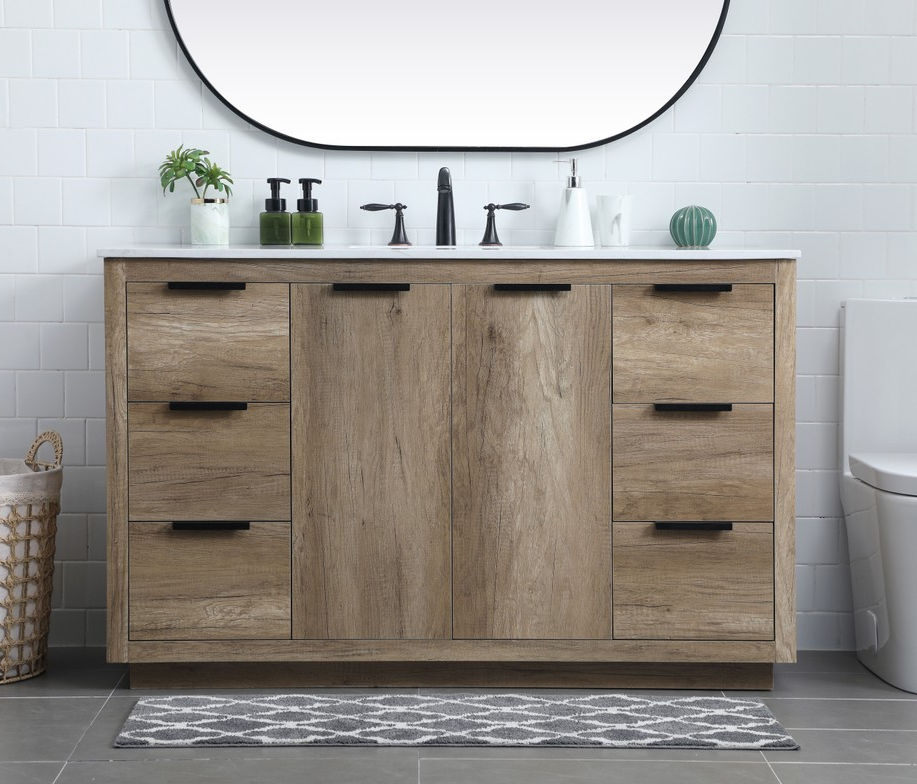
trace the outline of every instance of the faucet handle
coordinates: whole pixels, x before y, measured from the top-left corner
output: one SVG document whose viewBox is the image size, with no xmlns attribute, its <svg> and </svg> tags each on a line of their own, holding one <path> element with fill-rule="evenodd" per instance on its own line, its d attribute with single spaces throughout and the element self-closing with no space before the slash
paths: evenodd
<svg viewBox="0 0 917 784">
<path fill-rule="evenodd" d="M 361 210 L 372 211 L 378 211 L 395 209 L 398 212 L 407 208 L 407 205 L 401 204 L 391 204 L 370 203 L 359 206 Z"/>
<path fill-rule="evenodd" d="M 388 244 L 389 246 L 400 247 L 405 247 L 413 245 L 407 238 L 404 225 L 403 210 L 407 209 L 407 205 L 400 203 L 391 204 L 369 203 L 360 206 L 360 210 L 372 211 L 395 210 L 395 225 L 392 237 Z"/>
<path fill-rule="evenodd" d="M 483 207 L 487 212 L 487 220 L 484 237 L 478 245 L 486 247 L 493 247 L 502 246 L 502 242 L 498 238 L 495 225 L 495 210 L 501 209 L 504 210 L 519 211 L 529 209 L 530 205 L 518 202 L 514 203 L 500 204 L 489 203 Z"/>
<path fill-rule="evenodd" d="M 493 210 L 498 209 L 517 211 L 525 210 L 530 208 L 530 205 L 517 202 L 516 203 L 500 204 L 492 204 L 485 205 L 484 209 L 492 212 Z"/>
</svg>

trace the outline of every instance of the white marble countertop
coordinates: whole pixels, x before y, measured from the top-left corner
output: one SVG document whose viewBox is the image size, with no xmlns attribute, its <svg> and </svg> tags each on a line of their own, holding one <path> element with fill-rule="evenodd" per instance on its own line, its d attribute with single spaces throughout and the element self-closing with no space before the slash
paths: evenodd
<svg viewBox="0 0 917 784">
<path fill-rule="evenodd" d="M 476 259 L 511 260 L 681 260 L 688 261 L 798 259 L 802 253 L 798 250 L 759 248 L 717 247 L 702 249 L 681 249 L 674 247 L 625 247 L 559 248 L 551 246 L 506 246 L 494 248 L 483 248 L 475 245 L 450 247 L 420 246 L 393 249 L 386 246 L 347 245 L 322 247 L 239 245 L 220 246 L 162 245 L 138 245 L 98 249 L 98 256 L 107 258 L 232 259 L 299 260 L 303 261 L 340 259 L 347 260 L 372 259 L 425 260 Z"/>
</svg>

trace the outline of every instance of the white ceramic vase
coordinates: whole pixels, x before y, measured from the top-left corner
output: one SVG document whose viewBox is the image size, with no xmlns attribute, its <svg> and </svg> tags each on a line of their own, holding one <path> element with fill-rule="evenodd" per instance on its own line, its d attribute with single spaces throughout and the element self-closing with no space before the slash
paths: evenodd
<svg viewBox="0 0 917 784">
<path fill-rule="evenodd" d="M 229 215 L 228 204 L 226 198 L 210 199 L 203 199 L 197 198 L 191 200 L 190 211 L 191 245 L 229 245 Z"/>
</svg>

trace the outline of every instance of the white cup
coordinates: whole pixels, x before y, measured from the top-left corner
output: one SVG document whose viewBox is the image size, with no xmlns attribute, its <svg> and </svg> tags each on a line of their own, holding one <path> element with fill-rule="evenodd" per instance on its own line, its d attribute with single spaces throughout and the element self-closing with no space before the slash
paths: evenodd
<svg viewBox="0 0 917 784">
<path fill-rule="evenodd" d="M 630 228 L 633 199 L 633 195 L 597 195 L 597 218 L 601 245 L 607 247 L 617 247 L 629 245 Z"/>
</svg>

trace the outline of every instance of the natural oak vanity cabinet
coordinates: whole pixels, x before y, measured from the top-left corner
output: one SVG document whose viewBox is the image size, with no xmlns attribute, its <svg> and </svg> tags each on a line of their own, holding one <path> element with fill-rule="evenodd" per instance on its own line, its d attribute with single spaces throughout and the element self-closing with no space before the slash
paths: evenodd
<svg viewBox="0 0 917 784">
<path fill-rule="evenodd" d="M 109 252 L 105 265 L 108 434 L 109 659 L 131 663 L 132 686 L 379 684 L 769 688 L 773 662 L 795 660 L 794 542 L 794 348 L 795 268 L 790 254 L 639 251 L 460 251 L 433 257 L 423 251 L 224 249 L 211 258 L 183 258 L 185 250 Z"/>
</svg>

